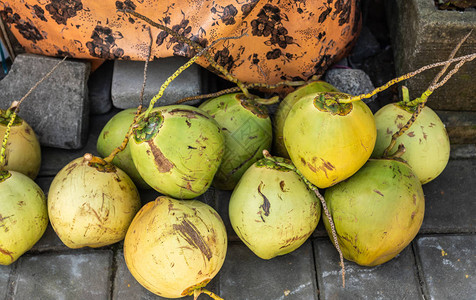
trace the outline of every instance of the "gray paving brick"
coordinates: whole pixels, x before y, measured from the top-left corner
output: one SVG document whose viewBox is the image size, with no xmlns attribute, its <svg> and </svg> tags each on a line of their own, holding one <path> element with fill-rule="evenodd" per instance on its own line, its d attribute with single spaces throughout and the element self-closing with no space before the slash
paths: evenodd
<svg viewBox="0 0 476 300">
<path fill-rule="evenodd" d="M 229 244 L 228 250 L 224 265 L 219 273 L 220 277 L 220 296 L 228 300 L 236 300 L 257 299 L 262 300 L 271 299 L 275 300 L 280 299 L 318 299 L 311 241 L 308 241 L 295 251 L 283 256 L 276 257 L 270 260 L 265 260 L 261 259 L 255 255 L 242 243 L 235 243 Z"/>
<path fill-rule="evenodd" d="M 2 297 L 2 299 L 6 299 L 7 294 L 8 290 L 8 286 L 10 274 L 12 270 L 13 266 L 11 265 L 5 266 L 1 265 L 3 266 L 0 266 L 0 297 Z"/>
<path fill-rule="evenodd" d="M 470 199 L 475 199 L 476 189 L 476 160 L 450 160 L 446 168 L 439 177 L 423 186 L 425 197 L 425 215 L 420 233 L 444 233 L 451 232 L 455 233 L 476 232 L 476 204 Z"/>
<path fill-rule="evenodd" d="M 126 264 L 122 250 L 119 250 L 116 255 L 116 271 L 114 279 L 113 299 L 118 300 L 139 299 L 143 300 L 162 299 L 168 299 L 156 295 L 149 291 L 145 288 L 138 282 L 137 282 L 128 269 Z M 213 279 L 207 286 L 207 289 L 215 293 L 216 289 L 214 283 L 217 279 Z M 193 299 L 193 297 L 189 296 L 180 299 L 189 300 Z M 201 299 L 206 299 L 208 296 L 203 295 L 198 298 Z"/>
<path fill-rule="evenodd" d="M 67 60 L 27 98 L 22 104 L 19 115 L 25 119 L 36 132 L 42 145 L 67 149 L 77 149 L 83 146 L 87 135 L 89 115 L 89 104 L 87 92 L 87 80 L 90 68 L 89 64 L 85 62 Z M 22 54 L 17 56 L 10 72 L 0 83 L 0 107 L 7 109 L 13 100 L 19 100 L 48 72 L 58 63 L 61 59 L 29 54 Z"/>
<path fill-rule="evenodd" d="M 476 144 L 452 144 L 451 146 L 450 155 L 450 159 L 476 159 Z"/>
<path fill-rule="evenodd" d="M 339 256 L 337 251 L 329 240 L 324 239 L 314 240 L 317 275 L 321 300 L 334 299 L 421 299 L 421 293 L 415 269 L 414 258 L 411 247 L 405 248 L 397 257 L 386 263 L 375 267 L 363 267 L 349 261 L 345 260 L 346 278 L 346 287 L 342 288 L 342 282 L 339 261 Z"/>
<path fill-rule="evenodd" d="M 225 225 L 227 232 L 229 242 L 230 241 L 240 241 L 240 239 L 236 234 L 232 227 L 229 217 L 229 213 L 228 211 L 229 207 L 229 203 L 232 192 L 233 191 L 228 191 L 216 189 L 215 195 L 216 199 L 216 209 L 219 214 L 221 217 Z"/>
<path fill-rule="evenodd" d="M 109 280 L 110 276 L 112 259 L 112 251 L 106 250 L 97 250 L 93 251 L 76 251 L 65 254 L 46 254 L 31 256 L 25 256 L 19 259 L 14 281 L 15 287 L 14 299 L 108 299 L 110 292 L 110 284 Z"/>
<path fill-rule="evenodd" d="M 440 236 L 420 237 L 417 241 L 417 247 L 421 264 L 422 272 L 429 299 L 474 299 L 476 294 L 476 235 L 460 235 L 458 236 Z"/>
<path fill-rule="evenodd" d="M 114 65 L 114 61 L 105 61 L 100 67 L 90 74 L 88 82 L 88 88 L 90 104 L 90 110 L 91 114 L 103 114 L 108 112 L 112 107 L 111 93 L 112 77 Z"/>
<path fill-rule="evenodd" d="M 94 155 L 98 155 L 96 148 L 97 139 L 102 129 L 112 116 L 114 116 L 119 110 L 114 110 L 109 113 L 102 115 L 91 116 L 90 124 L 90 128 L 86 144 L 83 148 L 75 150 L 68 150 L 49 147 L 42 147 L 42 161 L 40 169 L 39 176 L 54 176 L 67 164 L 73 160 L 84 155 L 86 153 L 91 153 Z"/>
<path fill-rule="evenodd" d="M 111 91 L 113 105 L 118 108 L 124 109 L 132 107 L 137 107 L 139 100 L 143 82 L 144 62 L 126 61 L 115 60 L 113 79 Z M 166 89 L 163 96 L 156 105 L 160 106 L 165 105 L 169 105 L 185 97 L 200 95 L 202 91 L 201 71 L 199 66 L 194 64 L 178 76 Z M 144 93 L 144 105 L 148 105 L 150 101 L 158 92 L 161 86 L 169 76 L 173 74 L 179 67 L 186 63 L 188 59 L 180 57 L 170 57 L 168 58 L 163 58 L 150 62 L 148 67 L 146 87 Z M 191 102 L 187 104 L 192 104 L 195 102 Z"/>
</svg>

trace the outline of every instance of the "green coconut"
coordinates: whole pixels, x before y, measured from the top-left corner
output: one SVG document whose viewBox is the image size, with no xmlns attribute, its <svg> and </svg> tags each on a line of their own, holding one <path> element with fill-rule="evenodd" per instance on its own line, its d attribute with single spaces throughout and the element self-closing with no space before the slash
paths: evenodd
<svg viewBox="0 0 476 300">
<path fill-rule="evenodd" d="M 236 93 L 225 95 L 211 99 L 203 103 L 199 108 L 203 110 L 216 120 L 225 136 L 225 150 L 222 162 L 213 180 L 213 185 L 219 189 L 232 190 L 235 186 L 243 174 L 251 165 L 262 157 L 262 150 L 270 148 L 272 137 L 272 127 L 270 118 L 265 107 L 245 98 L 243 94 Z"/>
<path fill-rule="evenodd" d="M 220 165 L 224 151 L 224 137 L 220 128 L 216 121 L 205 112 L 195 107 L 182 105 L 174 105 L 154 108 L 146 121 L 142 115 L 130 141 L 132 157 L 135 165 L 141 176 L 151 187 L 163 194 L 180 199 L 192 199 L 204 193 L 210 185 Z"/>
<path fill-rule="evenodd" d="M 102 157 L 106 157 L 112 153 L 115 149 L 121 145 L 134 119 L 137 109 L 131 108 L 122 111 L 113 116 L 103 128 L 97 140 L 97 151 Z M 116 155 L 113 160 L 112 163 L 128 174 L 138 188 L 147 189 L 151 187 L 142 179 L 133 162 L 130 150 L 129 142 L 124 150 Z"/>
<path fill-rule="evenodd" d="M 85 153 L 84 157 L 77 158 L 65 166 L 55 177 L 50 187 L 48 195 L 48 211 L 51 224 L 61 241 L 69 248 L 96 247 L 106 246 L 123 240 L 133 218 L 140 207 L 140 196 L 133 182 L 126 173 L 111 164 L 105 164 L 101 159 Z"/>
<path fill-rule="evenodd" d="M 17 115 L 11 129 L 6 151 L 5 170 L 10 170 L 19 172 L 29 177 L 34 180 L 37 176 L 39 172 L 41 164 L 41 148 L 35 133 L 28 123 Z M 9 112 L 0 109 L 0 137 L 3 137 L 10 119 Z"/>
<path fill-rule="evenodd" d="M 310 191 L 302 180 L 294 171 L 281 167 L 266 159 L 262 159 L 251 166 L 244 174 L 232 193 L 229 204 L 229 216 L 233 229 L 243 242 L 259 257 L 263 259 L 269 259 L 292 252 L 303 244 L 314 231 L 320 218 L 320 204 L 314 192 Z M 291 163 L 288 159 L 275 158 L 280 161 Z"/>
<path fill-rule="evenodd" d="M 0 265 L 8 265 L 16 261 L 20 256 L 33 247 L 33 245 L 43 236 L 48 224 L 48 218 L 46 198 L 42 190 L 33 180 L 19 172 L 13 171 L 0 171 Z"/>
<path fill-rule="evenodd" d="M 339 92 L 335 87 L 328 83 L 324 81 L 316 81 L 305 85 L 298 88 L 294 91 L 288 94 L 280 103 L 275 115 L 273 123 L 274 127 L 273 128 L 274 137 L 273 150 L 277 156 L 289 158 L 289 155 L 283 141 L 283 134 L 284 124 L 287 117 L 294 104 L 303 97 L 307 95 L 312 93 L 323 92 Z"/>
<path fill-rule="evenodd" d="M 351 98 L 350 94 L 334 93 L 328 93 L 315 93 L 304 96 L 293 106 L 284 124 L 284 141 L 291 159 L 298 170 L 311 182 L 319 188 L 326 188 L 346 179 L 359 170 L 369 158 L 374 148 L 376 137 L 375 121 L 372 112 L 364 102 L 358 101 L 347 104 L 338 104 L 335 100 Z"/>
<path fill-rule="evenodd" d="M 180 201 L 165 196 L 161 196 L 143 206 L 132 221 L 124 242 L 124 255 L 127 267 L 136 280 L 148 290 L 162 297 L 171 298 L 179 298 L 189 295 L 193 295 L 195 290 L 203 288 L 218 273 L 224 262 L 227 249 L 227 236 L 225 227 L 222 220 L 213 208 L 197 200 L 187 201 Z"/>
<path fill-rule="evenodd" d="M 413 169 L 423 185 L 436 178 L 445 168 L 449 160 L 450 150 L 450 142 L 444 125 L 436 113 L 430 108 L 425 106 L 412 125 L 404 134 L 397 139 L 397 144 L 403 144 L 405 147 L 405 151 L 401 158 L 405 160 Z M 377 138 L 372 157 L 377 158 L 382 157 L 383 153 L 390 143 L 392 135 L 405 125 L 410 118 L 413 112 L 408 110 L 397 104 L 392 103 L 383 107 L 375 114 L 375 118 L 377 129 Z"/>
<path fill-rule="evenodd" d="M 334 222 L 338 241 L 344 257 L 362 266 L 375 266 L 387 262 L 397 255 L 411 242 L 418 232 L 422 224 L 424 213 L 424 197 L 422 188 L 419 180 L 412 170 L 406 163 L 389 159 L 371 159 L 355 174 L 348 179 L 326 190 L 325 195 L 327 206 Z M 322 217 L 329 237 L 332 237 L 329 223 L 326 217 Z"/>
</svg>

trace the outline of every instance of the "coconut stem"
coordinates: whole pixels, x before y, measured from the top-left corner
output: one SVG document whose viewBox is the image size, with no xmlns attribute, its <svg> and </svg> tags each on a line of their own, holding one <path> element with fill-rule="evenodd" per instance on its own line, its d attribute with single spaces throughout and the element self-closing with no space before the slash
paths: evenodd
<svg viewBox="0 0 476 300">
<path fill-rule="evenodd" d="M 115 148 L 111 154 L 105 158 L 104 157 L 104 161 L 108 163 L 112 163 L 113 160 L 118 153 L 122 152 L 126 148 L 133 131 L 134 128 L 137 123 L 138 118 L 142 111 L 142 105 L 139 105 L 135 114 L 133 121 L 130 126 L 121 145 Z"/>
<path fill-rule="evenodd" d="M 369 93 L 350 97 L 351 98 L 340 100 L 339 98 L 339 103 L 348 103 L 365 99 L 370 98 L 380 92 L 385 90 L 391 86 L 402 81 L 406 80 L 427 70 L 437 67 L 446 65 L 448 63 L 463 61 L 468 61 L 476 58 L 476 53 L 466 55 L 441 62 L 431 64 L 420 68 L 415 71 L 405 74 L 397 78 L 393 79 Z"/>
<path fill-rule="evenodd" d="M 2 146 L 0 152 L 0 171 L 1 169 L 2 171 L 5 166 L 6 160 L 6 150 L 11 129 L 16 117 L 16 110 L 15 108 L 10 116 L 10 120 L 6 128 L 2 143 Z M 9 111 L 11 111 L 10 108 Z"/>
<path fill-rule="evenodd" d="M 203 288 L 201 288 L 199 289 L 194 290 L 194 300 L 196 300 L 200 294 L 207 294 L 211 298 L 215 300 L 225 300 L 214 293 Z"/>
<path fill-rule="evenodd" d="M 340 264 L 342 272 L 342 285 L 345 289 L 345 268 L 342 251 L 341 251 L 336 232 L 334 223 L 331 215 L 327 207 L 326 202 L 324 198 L 320 193 L 317 187 L 313 184 L 292 164 L 277 161 L 267 150 L 263 150 L 263 154 L 265 158 L 270 160 L 274 162 L 278 166 L 286 168 L 293 171 L 302 179 L 309 189 L 313 191 L 321 202 L 324 212 L 329 222 L 333 239 L 334 244 L 339 254 L 340 260 Z"/>
<path fill-rule="evenodd" d="M 120 146 L 116 147 L 111 154 L 103 160 L 108 163 L 112 163 L 113 160 L 118 153 L 122 152 L 126 148 L 134 127 L 137 123 L 138 117 L 142 113 L 143 103 L 143 98 L 147 80 L 147 72 L 152 50 L 153 40 L 151 33 L 150 27 L 148 27 L 150 41 L 147 58 L 145 62 L 143 76 L 143 82 L 140 94 L 139 101 L 139 106 L 138 106 L 133 120 L 125 136 L 123 141 Z"/>
</svg>

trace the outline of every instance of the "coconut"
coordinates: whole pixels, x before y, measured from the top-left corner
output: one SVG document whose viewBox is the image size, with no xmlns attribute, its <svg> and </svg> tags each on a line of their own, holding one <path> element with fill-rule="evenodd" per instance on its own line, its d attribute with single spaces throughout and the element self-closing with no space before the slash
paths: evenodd
<svg viewBox="0 0 476 300">
<path fill-rule="evenodd" d="M 327 188 L 349 177 L 356 172 L 363 166 L 370 156 L 373 150 L 376 138 L 376 129 L 373 114 L 365 103 L 358 101 L 347 104 L 340 104 L 335 101 L 349 99 L 350 95 L 342 93 L 332 93 L 315 93 L 304 96 L 293 106 L 284 124 L 284 142 L 291 159 L 298 170 L 311 182 L 319 188 Z"/>
<path fill-rule="evenodd" d="M 273 134 L 274 132 L 274 139 L 273 150 L 276 154 L 278 156 L 289 158 L 289 155 L 284 144 L 283 138 L 283 134 L 284 124 L 287 117 L 294 104 L 303 97 L 307 95 L 312 93 L 323 92 L 339 92 L 336 88 L 330 84 L 324 81 L 316 81 L 305 85 L 298 88 L 294 91 L 288 94 L 279 105 L 278 109 L 277 109 L 273 123 L 274 127 Z"/>
<path fill-rule="evenodd" d="M 235 188 L 230 199 L 229 208 L 230 221 L 235 232 L 246 245 L 258 256 L 263 259 L 269 259 L 292 252 L 303 244 L 314 231 L 320 218 L 320 204 L 314 192 L 310 191 L 300 177 L 292 170 L 278 166 L 273 162 L 266 159 L 262 159 L 251 166 L 245 173 Z M 277 157 L 278 161 L 291 163 L 289 160 Z"/>
<path fill-rule="evenodd" d="M 213 180 L 213 185 L 219 189 L 232 190 L 235 186 L 243 174 L 251 165 L 262 157 L 262 151 L 270 147 L 272 139 L 272 127 L 270 118 L 265 107 L 246 98 L 243 94 L 236 93 L 225 95 L 211 99 L 202 104 L 199 108 L 203 110 L 216 120 L 225 136 L 225 150 L 222 162 Z"/>
<path fill-rule="evenodd" d="M 449 160 L 450 148 L 450 142 L 444 125 L 436 113 L 430 108 L 425 106 L 412 125 L 404 134 L 397 139 L 397 144 L 403 144 L 406 150 L 401 157 L 412 167 L 422 184 L 424 184 L 436 178 L 445 168 Z M 392 135 L 405 125 L 410 118 L 413 112 L 409 111 L 400 105 L 392 103 L 383 107 L 375 114 L 375 118 L 377 129 L 377 138 L 372 157 L 377 158 L 382 157 L 383 153 L 390 143 Z"/>
<path fill-rule="evenodd" d="M 50 187 L 48 195 L 48 211 L 53 228 L 63 243 L 70 248 L 93 247 L 100 247 L 112 244 L 124 239 L 128 228 L 134 216 L 140 207 L 140 199 L 138 191 L 132 181 L 126 173 L 111 164 L 104 165 L 104 161 L 85 153 L 84 157 L 77 158 L 65 166 L 55 177 Z"/>
<path fill-rule="evenodd" d="M 41 164 L 41 152 L 40 145 L 34 131 L 27 122 L 17 115 L 11 129 L 6 151 L 5 169 L 19 172 L 24 174 L 34 180 L 38 174 Z M 6 111 L 0 110 L 0 137 L 4 136 L 10 117 Z"/>
<path fill-rule="evenodd" d="M 226 230 L 222 220 L 213 208 L 199 201 L 179 201 L 165 196 L 161 196 L 143 206 L 134 219 L 127 233 L 124 244 L 124 255 L 127 267 L 138 282 L 150 291 L 162 297 L 171 298 L 178 298 L 193 294 L 194 290 L 202 288 L 216 275 L 222 266 L 225 259 L 227 247 L 227 239 Z"/>
<path fill-rule="evenodd" d="M 203 111 L 195 107 L 183 105 L 174 105 L 154 108 L 146 120 L 143 113 L 139 118 L 138 126 L 135 130 L 130 142 L 133 161 L 142 178 L 153 188 L 161 193 L 180 199 L 192 199 L 202 194 L 208 189 L 221 162 L 224 151 L 224 137 L 217 122 Z"/>
<path fill-rule="evenodd" d="M 0 255 L 0 265 L 8 265 L 16 261 L 20 256 L 33 247 L 33 245 L 43 236 L 48 224 L 48 219 L 46 198 L 42 190 L 33 180 L 19 172 L 11 171 L 4 172 L 0 171 Z"/>
<path fill-rule="evenodd" d="M 411 242 L 418 232 L 422 224 L 424 213 L 424 197 L 422 188 L 419 180 L 412 170 L 406 163 L 390 159 L 383 159 L 377 160 L 371 159 L 355 174 L 348 179 L 326 190 L 325 199 L 334 222 L 338 241 L 343 254 L 344 258 L 365 266 L 374 266 L 387 262 L 398 254 Z M 331 237 L 329 221 L 323 217 L 324 223 L 328 233 Z"/>
<path fill-rule="evenodd" d="M 137 108 L 130 108 L 122 111 L 113 116 L 103 128 L 97 140 L 97 151 L 102 157 L 106 157 L 114 151 L 118 147 L 121 145 L 134 119 Z M 112 163 L 128 174 L 129 176 L 139 188 L 148 189 L 150 187 L 142 178 L 134 165 L 130 151 L 130 145 L 128 143 L 124 150 L 116 155 L 113 160 Z"/>
</svg>

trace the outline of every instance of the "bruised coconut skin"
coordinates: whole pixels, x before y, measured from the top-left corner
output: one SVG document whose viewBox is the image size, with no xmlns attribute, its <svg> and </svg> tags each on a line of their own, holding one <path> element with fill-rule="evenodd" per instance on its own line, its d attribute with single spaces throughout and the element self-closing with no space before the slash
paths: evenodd
<svg viewBox="0 0 476 300">
<path fill-rule="evenodd" d="M 275 115 L 274 122 L 274 139 L 273 150 L 277 156 L 289 158 L 289 155 L 285 146 L 283 138 L 284 123 L 290 111 L 294 105 L 299 100 L 303 97 L 312 93 L 323 92 L 339 92 L 335 87 L 328 83 L 324 81 L 316 81 L 300 87 L 295 90 L 287 95 L 280 104 Z"/>
<path fill-rule="evenodd" d="M 242 177 L 232 194 L 229 205 L 229 216 L 233 229 L 240 238 L 257 256 L 263 259 L 269 259 L 292 252 L 303 244 L 314 231 L 320 219 L 320 204 L 315 194 L 308 189 L 300 177 L 293 171 L 275 166 L 272 162 L 262 159 L 250 167 Z"/>
<path fill-rule="evenodd" d="M 291 159 L 298 170 L 311 182 L 319 188 L 327 188 L 349 177 L 362 167 L 371 155 L 375 144 L 376 136 L 375 120 L 372 113 L 366 104 L 360 101 L 327 109 L 321 105 L 317 98 L 323 95 L 331 97 L 349 97 L 349 95 L 341 93 L 314 93 L 301 98 L 292 108 L 284 124 L 284 141 Z M 337 109 L 332 111 L 329 109 Z"/>
<path fill-rule="evenodd" d="M 77 158 L 64 167 L 55 177 L 50 187 L 48 195 L 48 211 L 51 223 L 53 228 L 63 243 L 70 248 L 94 247 L 100 247 L 112 244 L 122 240 L 125 236 L 130 223 L 140 207 L 140 198 L 137 190 L 131 179 L 119 168 L 114 167 L 109 171 L 99 171 L 95 166 L 89 166 L 89 160 L 86 153 L 85 157 Z"/>
<path fill-rule="evenodd" d="M 35 133 L 28 123 L 18 116 L 17 117 L 11 128 L 10 134 L 6 150 L 6 154 L 5 169 L 19 172 L 29 177 L 33 180 L 36 178 L 39 172 L 41 164 L 41 148 Z M 5 113 L 4 111 L 0 110 L 0 137 L 3 137 L 5 133 L 9 119 L 3 117 Z"/>
<path fill-rule="evenodd" d="M 162 297 L 171 298 L 178 298 L 192 294 L 194 289 L 205 286 L 218 272 L 222 266 L 225 259 L 227 248 L 227 239 L 226 230 L 222 220 L 213 208 L 197 200 L 187 201 L 179 201 L 169 197 L 161 196 L 143 206 L 132 222 L 125 239 L 124 246 L 124 256 L 128 268 L 136 280 L 150 291 Z"/>
<path fill-rule="evenodd" d="M 449 160 L 450 150 L 450 142 L 444 125 L 436 113 L 430 108 L 425 106 L 412 125 L 404 134 L 397 139 L 397 145 L 402 143 L 405 147 L 405 151 L 401 158 L 405 160 L 412 168 L 420 180 L 422 184 L 427 183 L 436 178 L 445 168 Z M 412 115 L 412 114 L 397 105 L 393 103 L 385 106 L 378 111 L 375 115 L 377 130 L 377 138 L 375 147 L 371 157 L 376 158 L 382 157 L 383 153 L 390 143 L 392 135 L 405 125 Z"/>
<path fill-rule="evenodd" d="M 202 194 L 208 189 L 221 162 L 225 148 L 224 143 L 224 137 L 216 121 L 203 111 L 194 107 L 183 105 L 174 105 L 154 108 L 149 116 L 156 119 L 144 129 L 135 131 L 130 141 L 132 158 L 137 169 L 144 180 L 153 188 L 163 194 L 180 199 L 192 199 Z"/>
<path fill-rule="evenodd" d="M 326 190 L 325 195 L 326 202 L 334 222 L 339 244 L 345 258 L 364 266 L 375 266 L 387 262 L 398 254 L 411 242 L 418 232 L 423 221 L 425 202 L 422 188 L 418 179 L 409 166 L 403 162 L 386 159 L 375 160 L 371 159 L 355 174 L 348 179 Z M 323 216 L 324 223 L 327 231 L 331 237 L 329 221 Z"/>
<path fill-rule="evenodd" d="M 262 150 L 270 148 L 272 139 L 272 127 L 270 118 L 265 108 L 246 99 L 244 95 L 239 93 L 235 93 L 221 96 L 207 101 L 198 107 L 206 112 L 217 121 L 225 137 L 225 151 L 222 161 L 213 181 L 213 185 L 219 189 L 232 190 L 235 186 L 245 171 L 255 162 L 262 157 Z"/>
<path fill-rule="evenodd" d="M 97 147 L 98 152 L 102 157 L 106 157 L 114 151 L 118 147 L 121 145 L 134 119 L 137 109 L 133 108 L 121 111 L 112 118 L 109 121 L 102 130 L 98 138 Z M 128 174 L 135 183 L 137 187 L 144 189 L 150 188 L 150 186 L 142 179 L 133 162 L 129 142 L 125 149 L 114 157 L 112 163 Z"/>
<path fill-rule="evenodd" d="M 9 171 L 11 176 L 0 182 L 0 265 L 8 265 L 16 261 L 20 256 L 33 247 L 33 245 L 43 236 L 48 224 L 48 219 L 46 198 L 42 190 L 33 180 L 19 172 Z"/>
</svg>

